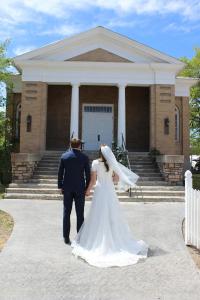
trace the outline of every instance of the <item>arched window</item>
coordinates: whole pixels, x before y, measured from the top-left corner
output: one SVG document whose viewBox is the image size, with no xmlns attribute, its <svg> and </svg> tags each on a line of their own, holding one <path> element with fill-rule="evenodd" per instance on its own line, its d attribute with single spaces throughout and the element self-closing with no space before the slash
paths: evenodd
<svg viewBox="0 0 200 300">
<path fill-rule="evenodd" d="M 19 141 L 20 137 L 20 132 L 21 116 L 21 103 L 19 103 L 16 108 L 16 126 L 15 135 L 16 139 L 18 139 Z"/>
<path fill-rule="evenodd" d="M 26 122 L 27 132 L 31 132 L 32 126 L 32 116 L 30 115 L 28 115 L 26 119 Z"/>
<path fill-rule="evenodd" d="M 175 141 L 179 142 L 180 140 L 180 112 L 178 107 L 176 105 L 175 110 Z"/>
</svg>

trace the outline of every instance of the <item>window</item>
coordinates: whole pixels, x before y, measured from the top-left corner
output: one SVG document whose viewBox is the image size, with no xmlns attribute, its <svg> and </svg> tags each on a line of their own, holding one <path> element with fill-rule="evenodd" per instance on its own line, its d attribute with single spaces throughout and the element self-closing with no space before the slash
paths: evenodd
<svg viewBox="0 0 200 300">
<path fill-rule="evenodd" d="M 21 115 L 21 103 L 19 103 L 16 108 L 16 120 L 15 131 L 15 135 L 16 139 L 18 139 L 19 141 L 20 137 L 20 131 Z"/>
<path fill-rule="evenodd" d="M 110 106 L 84 106 L 84 112 L 97 112 L 102 113 L 100 112 L 105 113 L 112 113 L 112 107 Z"/>
<path fill-rule="evenodd" d="M 179 142 L 180 140 L 180 115 L 179 108 L 177 107 L 175 107 L 175 141 Z"/>
<path fill-rule="evenodd" d="M 27 132 L 31 132 L 32 126 L 32 116 L 30 115 L 28 115 L 26 119 L 26 122 Z"/>
</svg>

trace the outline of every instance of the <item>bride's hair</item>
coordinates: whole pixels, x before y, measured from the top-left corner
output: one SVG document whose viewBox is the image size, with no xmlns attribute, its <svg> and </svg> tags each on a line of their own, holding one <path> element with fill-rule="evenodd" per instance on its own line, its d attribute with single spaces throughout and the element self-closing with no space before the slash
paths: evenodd
<svg viewBox="0 0 200 300">
<path fill-rule="evenodd" d="M 101 148 L 102 147 L 100 147 L 99 152 L 99 158 L 101 158 L 104 163 L 107 173 L 109 170 L 109 166 L 106 159 L 105 158 L 102 153 Z M 105 146 L 106 145 L 101 145 L 101 146 Z"/>
</svg>

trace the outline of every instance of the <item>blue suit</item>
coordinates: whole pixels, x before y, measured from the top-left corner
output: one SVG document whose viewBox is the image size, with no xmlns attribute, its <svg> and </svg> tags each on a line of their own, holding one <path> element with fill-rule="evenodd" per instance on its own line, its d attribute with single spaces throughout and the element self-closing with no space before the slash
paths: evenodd
<svg viewBox="0 0 200 300">
<path fill-rule="evenodd" d="M 63 190 L 64 196 L 64 201 L 63 224 L 63 237 L 67 240 L 69 239 L 70 229 L 70 217 L 72 208 L 73 200 L 75 201 L 75 206 L 77 218 L 77 232 L 78 232 L 84 220 L 85 192 L 89 184 L 90 178 L 90 169 L 89 160 L 87 156 L 78 149 L 72 149 L 62 154 L 59 167 L 58 176 L 58 188 Z"/>
</svg>

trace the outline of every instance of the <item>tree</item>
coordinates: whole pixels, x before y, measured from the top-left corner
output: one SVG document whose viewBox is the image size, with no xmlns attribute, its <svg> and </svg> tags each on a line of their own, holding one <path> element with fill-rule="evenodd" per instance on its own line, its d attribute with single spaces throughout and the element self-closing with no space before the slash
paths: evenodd
<svg viewBox="0 0 200 300">
<path fill-rule="evenodd" d="M 6 42 L 0 43 L 0 107 L 5 107 L 6 105 L 6 98 L 3 91 L 5 89 L 5 85 L 7 89 L 12 89 L 11 74 L 10 70 L 9 72 L 9 67 L 11 67 L 13 62 L 12 59 L 6 57 L 6 52 L 9 41 L 8 40 L 4 41 Z"/>
<path fill-rule="evenodd" d="M 11 151 L 10 136 L 10 130 L 9 121 L 6 117 L 6 113 L 4 111 L 0 111 L 0 183 L 4 184 L 8 184 L 11 180 L 11 162 L 10 155 Z M 0 44 L 0 107 L 6 107 L 8 99 L 8 97 L 5 92 L 4 93 L 6 87 L 7 91 L 11 90 L 12 88 L 11 76 L 11 72 L 8 68 L 12 65 L 12 61 L 11 59 L 6 57 L 6 51 L 8 43 L 8 41 L 4 41 L 6 42 Z"/>
<path fill-rule="evenodd" d="M 194 152 L 194 154 L 200 154 L 200 80 L 197 85 L 191 88 L 190 95 L 190 120 L 191 136 L 190 134 L 191 140 L 192 152 Z M 195 56 L 191 59 L 189 59 L 185 57 L 181 58 L 181 62 L 182 60 L 186 65 L 184 69 L 180 72 L 179 76 L 200 78 L 200 48 L 195 48 Z"/>
</svg>

